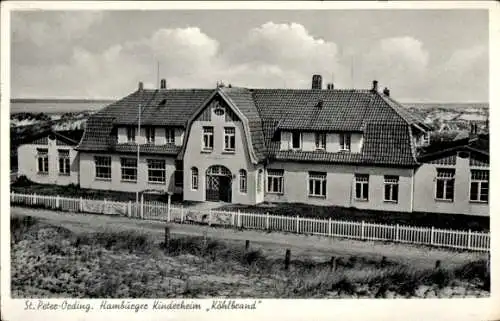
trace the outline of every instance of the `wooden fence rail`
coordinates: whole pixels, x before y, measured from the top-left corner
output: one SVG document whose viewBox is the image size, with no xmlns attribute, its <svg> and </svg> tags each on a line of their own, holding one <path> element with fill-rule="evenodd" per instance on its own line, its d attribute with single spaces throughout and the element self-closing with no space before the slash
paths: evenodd
<svg viewBox="0 0 500 321">
<path fill-rule="evenodd" d="M 339 221 L 330 219 L 323 219 L 295 217 L 236 211 L 214 210 L 202 211 L 194 210 L 177 205 L 167 204 L 159 202 L 117 202 L 113 201 L 31 194 L 23 194 L 11 193 L 11 205 L 22 205 L 30 207 L 40 207 L 64 211 L 126 216 L 143 219 L 190 224 L 202 224 L 240 228 L 276 231 L 367 240 L 390 241 L 412 244 L 419 244 L 477 251 L 490 251 L 490 233 L 463 231 L 411 226 L 379 224 L 364 222 Z"/>
</svg>

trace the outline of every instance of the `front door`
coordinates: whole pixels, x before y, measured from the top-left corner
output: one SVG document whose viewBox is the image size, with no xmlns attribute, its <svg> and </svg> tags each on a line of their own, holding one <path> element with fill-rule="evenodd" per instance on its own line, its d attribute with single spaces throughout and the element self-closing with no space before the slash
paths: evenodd
<svg viewBox="0 0 500 321">
<path fill-rule="evenodd" d="M 229 170 L 225 167 L 216 165 L 211 167 L 207 170 L 206 177 L 206 201 L 216 201 L 231 202 L 231 174 Z"/>
</svg>

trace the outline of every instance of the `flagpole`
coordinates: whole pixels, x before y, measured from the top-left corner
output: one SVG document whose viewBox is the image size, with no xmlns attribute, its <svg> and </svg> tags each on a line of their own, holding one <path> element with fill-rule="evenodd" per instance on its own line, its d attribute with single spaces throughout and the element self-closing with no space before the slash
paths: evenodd
<svg viewBox="0 0 500 321">
<path fill-rule="evenodd" d="M 136 176 L 136 180 L 138 181 L 139 170 L 140 156 L 140 140 L 141 134 L 140 136 L 141 125 L 140 127 L 141 121 L 141 103 L 139 103 L 138 108 L 138 132 L 136 135 L 137 153 L 137 157 Z M 138 209 L 139 201 L 139 190 L 137 190 L 136 193 L 136 209 Z"/>
</svg>

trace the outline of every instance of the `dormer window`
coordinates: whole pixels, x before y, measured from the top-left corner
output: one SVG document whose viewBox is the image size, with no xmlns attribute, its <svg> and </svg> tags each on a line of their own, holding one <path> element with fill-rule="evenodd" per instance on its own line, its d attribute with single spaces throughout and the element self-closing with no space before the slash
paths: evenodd
<svg viewBox="0 0 500 321">
<path fill-rule="evenodd" d="M 301 147 L 301 139 L 302 141 L 301 133 L 299 132 L 292 132 L 292 149 L 300 149 Z"/>
<path fill-rule="evenodd" d="M 136 134 L 136 128 L 134 127 L 128 127 L 127 130 L 127 142 L 131 143 L 135 142 Z"/>
<path fill-rule="evenodd" d="M 315 133 L 315 146 L 316 150 L 325 150 L 326 148 L 326 133 Z"/>
<path fill-rule="evenodd" d="M 339 140 L 340 144 L 340 150 L 343 151 L 350 151 L 351 149 L 351 135 L 348 133 L 342 133 L 344 134 L 340 134 Z"/>
<path fill-rule="evenodd" d="M 166 128 L 165 131 L 166 142 L 167 144 L 171 144 L 175 143 L 175 130 L 172 128 Z"/>
<path fill-rule="evenodd" d="M 145 132 L 146 130 L 146 143 L 153 144 L 155 140 L 155 129 L 152 127 L 146 127 Z"/>
</svg>

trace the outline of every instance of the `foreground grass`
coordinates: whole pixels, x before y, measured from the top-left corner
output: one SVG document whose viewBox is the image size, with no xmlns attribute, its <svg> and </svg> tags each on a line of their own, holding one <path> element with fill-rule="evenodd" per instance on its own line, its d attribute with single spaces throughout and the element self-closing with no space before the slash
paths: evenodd
<svg viewBox="0 0 500 321">
<path fill-rule="evenodd" d="M 155 243 L 149 236 L 131 231 L 89 233 L 77 234 L 65 229 L 44 224 L 30 217 L 16 218 L 11 219 L 12 296 L 17 297 L 155 298 L 190 297 L 242 297 L 295 298 L 390 297 L 483 296 L 488 295 L 489 281 L 484 272 L 484 261 L 475 261 L 456 269 L 418 270 L 408 266 L 392 262 L 372 260 L 360 257 L 337 258 L 333 270 L 328 262 L 318 262 L 305 258 L 292 261 L 288 271 L 283 271 L 284 260 L 264 256 L 260 251 L 246 251 L 244 247 L 231 246 L 224 242 L 198 237 L 188 237 L 171 239 L 168 245 Z"/>
</svg>

